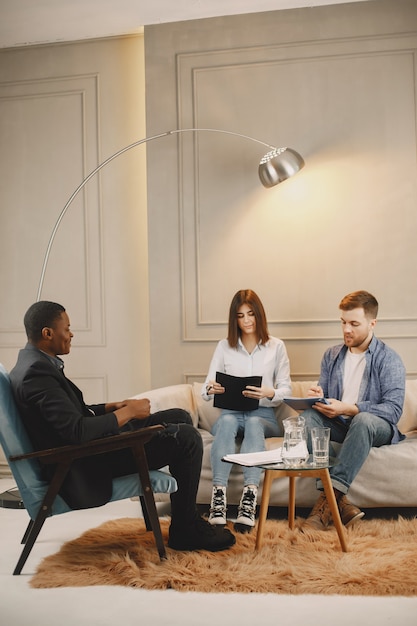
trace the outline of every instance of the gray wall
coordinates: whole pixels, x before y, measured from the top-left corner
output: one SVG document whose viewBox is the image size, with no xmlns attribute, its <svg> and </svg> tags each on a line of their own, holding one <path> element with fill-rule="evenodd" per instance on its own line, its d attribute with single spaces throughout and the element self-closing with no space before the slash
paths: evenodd
<svg viewBox="0 0 417 626">
<path fill-rule="evenodd" d="M 341 339 L 338 303 L 347 292 L 368 288 L 381 302 L 377 334 L 401 353 L 410 377 L 417 374 L 417 334 L 416 247 L 414 241 L 417 230 L 416 101 L 417 3 L 407 0 L 368 2 L 158 25 L 145 28 L 147 135 L 175 128 L 217 128 L 247 135 L 277 146 L 292 146 L 304 156 L 307 165 L 297 176 L 268 191 L 257 180 L 257 162 L 266 149 L 246 139 L 209 132 L 185 133 L 148 144 L 148 187 L 151 373 L 153 387 L 204 378 L 216 341 L 225 336 L 229 301 L 238 288 L 256 289 L 265 304 L 271 333 L 286 340 L 294 378 L 316 378 L 323 349 Z"/>
</svg>

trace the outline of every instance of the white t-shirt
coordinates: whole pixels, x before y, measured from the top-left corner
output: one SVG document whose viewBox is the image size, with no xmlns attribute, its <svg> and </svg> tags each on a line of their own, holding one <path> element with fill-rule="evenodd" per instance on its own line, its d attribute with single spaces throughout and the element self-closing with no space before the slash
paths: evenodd
<svg viewBox="0 0 417 626">
<path fill-rule="evenodd" d="M 343 392 L 341 400 L 348 404 L 356 404 L 359 396 L 359 391 L 365 368 L 366 361 L 365 360 L 366 352 L 358 353 L 352 353 L 349 349 L 346 353 L 344 365 Z"/>
</svg>

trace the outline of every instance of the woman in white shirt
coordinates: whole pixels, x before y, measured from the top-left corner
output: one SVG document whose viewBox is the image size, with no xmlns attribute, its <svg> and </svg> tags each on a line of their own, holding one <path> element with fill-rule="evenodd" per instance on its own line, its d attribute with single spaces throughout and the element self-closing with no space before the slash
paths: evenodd
<svg viewBox="0 0 417 626">
<path fill-rule="evenodd" d="M 206 380 L 202 390 L 202 397 L 206 400 L 212 399 L 214 395 L 224 393 L 225 389 L 216 380 L 216 372 L 222 372 L 233 376 L 244 377 L 257 375 L 262 376 L 261 387 L 247 386 L 242 395 L 259 401 L 259 408 L 246 412 L 230 409 L 223 409 L 212 430 L 215 437 L 211 449 L 211 460 L 213 476 L 213 486 L 209 520 L 211 524 L 226 524 L 226 489 L 232 465 L 222 461 L 222 457 L 235 451 L 235 442 L 237 438 L 242 438 L 241 452 L 245 453 L 265 450 L 265 437 L 279 436 L 280 434 L 274 410 L 282 401 L 284 397 L 291 395 L 290 365 L 285 346 L 282 340 L 269 335 L 265 311 L 261 301 L 253 290 L 239 290 L 233 297 L 229 312 L 228 337 L 219 342 L 213 355 Z M 256 467 L 243 467 L 244 487 L 234 527 L 237 532 L 250 532 L 255 524 L 257 493 L 262 470 Z"/>
</svg>

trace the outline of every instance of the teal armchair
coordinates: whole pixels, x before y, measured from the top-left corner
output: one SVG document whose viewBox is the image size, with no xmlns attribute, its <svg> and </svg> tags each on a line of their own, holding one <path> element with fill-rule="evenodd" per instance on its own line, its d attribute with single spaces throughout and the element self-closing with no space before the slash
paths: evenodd
<svg viewBox="0 0 417 626">
<path fill-rule="evenodd" d="M 72 510 L 59 495 L 60 488 L 73 460 L 84 457 L 120 449 L 131 448 L 137 462 L 138 473 L 114 479 L 111 502 L 137 496 L 140 500 L 147 529 L 153 531 L 160 559 L 167 558 L 154 497 L 154 493 L 173 493 L 178 488 L 175 479 L 166 472 L 158 470 L 149 471 L 144 446 L 163 426 L 153 426 L 136 431 L 94 440 L 84 444 L 65 446 L 42 451 L 34 451 L 18 412 L 12 393 L 8 373 L 0 363 L 0 441 L 30 520 L 22 541 L 23 549 L 13 574 L 20 574 L 47 517 L 69 512 Z M 56 466 L 52 480 L 48 483 L 41 476 L 41 464 L 50 464 Z"/>
</svg>

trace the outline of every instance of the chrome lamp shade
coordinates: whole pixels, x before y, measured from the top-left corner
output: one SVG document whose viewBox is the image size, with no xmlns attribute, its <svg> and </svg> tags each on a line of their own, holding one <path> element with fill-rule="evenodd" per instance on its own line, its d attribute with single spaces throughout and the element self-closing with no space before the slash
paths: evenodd
<svg viewBox="0 0 417 626">
<path fill-rule="evenodd" d="M 262 157 L 260 162 L 258 171 L 260 179 L 264 187 L 269 188 L 274 186 L 282 182 L 295 174 L 304 167 L 304 161 L 300 154 L 290 148 L 275 148 Z"/>
</svg>

